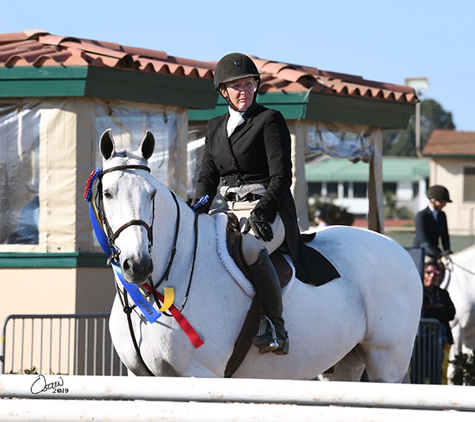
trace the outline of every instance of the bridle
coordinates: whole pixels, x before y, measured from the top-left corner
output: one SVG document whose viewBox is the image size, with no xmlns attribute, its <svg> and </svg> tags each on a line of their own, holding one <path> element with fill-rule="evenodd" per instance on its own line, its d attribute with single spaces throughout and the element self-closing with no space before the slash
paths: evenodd
<svg viewBox="0 0 475 422">
<path fill-rule="evenodd" d="M 142 226 L 146 229 L 149 241 L 148 248 L 148 252 L 151 253 L 151 249 L 153 245 L 153 226 L 155 218 L 155 205 L 154 198 L 152 198 L 153 208 L 152 217 L 152 221 L 150 225 L 144 221 L 139 219 L 134 219 L 125 223 L 114 232 L 110 226 L 107 219 L 102 202 L 102 177 L 106 174 L 115 171 L 137 169 L 141 169 L 150 172 L 150 168 L 143 165 L 122 165 L 103 170 L 100 176 L 96 195 L 100 218 L 106 230 L 106 234 L 112 253 L 109 260 L 119 264 L 120 249 L 115 245 L 115 241 L 123 230 L 129 227 L 136 225 Z M 150 285 L 153 295 L 155 291 L 168 277 L 176 255 L 178 238 L 180 225 L 180 207 L 176 195 L 170 190 L 175 203 L 177 215 L 175 227 L 174 240 L 170 255 L 169 261 L 163 275 L 155 285 L 150 275 L 149 278 Z M 195 238 L 192 265 L 188 285 L 184 299 L 179 312 L 181 312 L 184 308 L 188 298 L 191 285 L 196 257 L 198 234 L 198 213 L 195 213 L 194 226 Z M 154 294 L 154 299 L 159 303 L 158 299 Z"/>
<path fill-rule="evenodd" d="M 115 244 L 115 242 L 118 237 L 126 228 L 137 225 L 142 226 L 146 229 L 148 240 L 148 252 L 151 253 L 151 249 L 153 245 L 153 227 L 155 216 L 155 207 L 154 198 L 152 198 L 152 221 L 150 225 L 144 221 L 139 219 L 134 219 L 125 223 L 114 232 L 111 227 L 108 221 L 104 211 L 102 195 L 103 195 L 102 188 L 102 179 L 104 175 L 115 171 L 140 169 L 151 172 L 150 168 L 148 166 L 140 165 L 123 165 L 109 168 L 102 171 L 99 180 L 97 194 L 97 200 L 100 217 L 106 231 L 106 234 L 112 253 L 108 260 L 119 263 L 120 249 Z"/>
</svg>

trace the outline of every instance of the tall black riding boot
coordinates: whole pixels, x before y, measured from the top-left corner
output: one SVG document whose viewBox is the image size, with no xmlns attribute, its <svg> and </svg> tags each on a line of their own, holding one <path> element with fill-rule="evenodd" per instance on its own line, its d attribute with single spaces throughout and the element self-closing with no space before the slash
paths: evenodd
<svg viewBox="0 0 475 422">
<path fill-rule="evenodd" d="M 277 273 L 266 249 L 262 249 L 257 261 L 249 267 L 252 279 L 257 295 L 263 306 L 265 314 L 269 321 L 267 329 L 264 334 L 255 336 L 252 342 L 253 345 L 259 348 L 259 354 L 265 354 L 272 352 L 279 355 L 284 355 L 288 354 L 289 346 L 288 334 L 284 326 L 284 321 L 282 315 L 283 309 L 280 282 Z"/>
</svg>

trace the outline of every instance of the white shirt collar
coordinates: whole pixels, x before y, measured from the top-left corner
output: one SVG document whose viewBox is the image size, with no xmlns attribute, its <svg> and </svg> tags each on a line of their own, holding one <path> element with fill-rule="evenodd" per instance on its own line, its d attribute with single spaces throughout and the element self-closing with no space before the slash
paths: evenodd
<svg viewBox="0 0 475 422">
<path fill-rule="evenodd" d="M 434 208 L 433 207 L 430 203 L 429 206 L 429 207 L 433 215 L 435 220 L 437 220 L 438 215 L 438 211 Z"/>
<path fill-rule="evenodd" d="M 243 116 L 245 112 L 246 111 L 240 112 L 239 112 L 235 110 L 230 107 L 228 107 L 230 116 L 227 123 L 227 130 L 228 136 L 229 138 L 236 128 L 236 127 L 245 122 L 245 120 Z"/>
</svg>

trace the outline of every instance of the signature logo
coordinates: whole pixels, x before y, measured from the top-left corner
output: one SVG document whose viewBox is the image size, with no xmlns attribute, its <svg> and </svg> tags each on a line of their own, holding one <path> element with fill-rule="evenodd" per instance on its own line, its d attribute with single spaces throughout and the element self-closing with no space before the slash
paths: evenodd
<svg viewBox="0 0 475 422">
<path fill-rule="evenodd" d="M 57 380 L 49 383 L 46 381 L 46 377 L 44 375 L 40 374 L 36 380 L 33 383 L 30 389 L 31 393 L 35 395 L 52 390 L 52 393 L 68 393 L 69 389 L 64 387 L 64 379 L 59 375 Z"/>
</svg>

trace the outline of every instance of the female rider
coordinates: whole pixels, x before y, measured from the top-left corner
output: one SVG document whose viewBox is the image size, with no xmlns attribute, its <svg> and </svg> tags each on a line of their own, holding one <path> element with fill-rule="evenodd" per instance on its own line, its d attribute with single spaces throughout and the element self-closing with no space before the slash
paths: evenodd
<svg viewBox="0 0 475 422">
<path fill-rule="evenodd" d="M 215 89 L 224 97 L 229 106 L 227 114 L 211 119 L 208 123 L 203 158 L 192 206 L 207 194 L 210 198 L 207 204 L 198 208 L 196 212 L 207 212 L 221 181 L 220 193 L 227 202 L 229 208 L 240 220 L 242 239 L 242 252 L 249 269 L 254 287 L 270 323 L 264 334 L 254 337 L 253 342 L 261 354 L 272 353 L 285 356 L 289 350 L 288 333 L 284 326 L 282 297 L 279 279 L 269 255 L 285 242 L 296 268 L 297 276 L 300 280 L 312 283 L 314 277 L 308 265 L 304 244 L 299 233 L 295 205 L 290 189 L 292 181 L 291 140 L 287 125 L 281 113 L 257 104 L 256 97 L 260 82 L 260 75 L 254 62 L 245 54 L 233 53 L 223 57 L 216 66 L 214 78 Z M 332 279 L 339 274 L 330 272 Z M 276 329 L 274 337 L 270 324 Z"/>
</svg>

